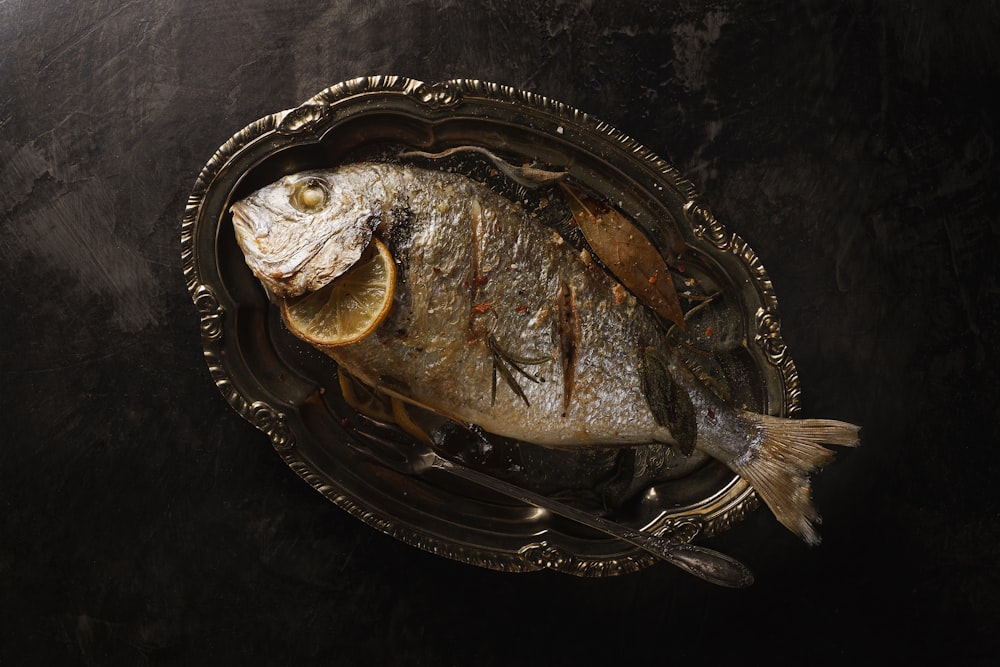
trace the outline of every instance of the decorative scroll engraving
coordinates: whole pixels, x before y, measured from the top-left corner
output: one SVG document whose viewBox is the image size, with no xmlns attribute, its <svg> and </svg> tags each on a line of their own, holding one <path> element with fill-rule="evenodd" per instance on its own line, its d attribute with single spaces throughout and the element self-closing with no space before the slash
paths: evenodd
<svg viewBox="0 0 1000 667">
<path fill-rule="evenodd" d="M 569 553 L 564 549 L 543 540 L 525 545 L 518 552 L 519 557 L 533 569 L 548 569 L 583 577 L 596 577 L 613 576 L 631 573 L 647 567 L 658 560 L 654 557 L 641 550 L 615 558 L 585 558 Z"/>
<path fill-rule="evenodd" d="M 696 236 L 706 240 L 719 249 L 737 256 L 742 259 L 755 279 L 759 293 L 768 310 L 776 310 L 777 302 L 772 283 L 759 258 L 750 246 L 738 235 L 727 230 L 714 216 L 709 210 L 696 201 L 689 201 L 685 208 L 692 219 L 692 228 Z"/>
<path fill-rule="evenodd" d="M 249 406 L 249 413 L 248 420 L 270 437 L 273 447 L 278 450 L 288 449 L 293 446 L 294 439 L 289 429 L 284 416 L 262 401 L 257 401 Z"/>
<path fill-rule="evenodd" d="M 222 337 L 223 329 L 222 325 L 224 310 L 211 288 L 203 284 L 199 284 L 193 291 L 192 298 L 200 314 L 201 332 L 204 339 L 211 340 L 217 340 Z"/>
<path fill-rule="evenodd" d="M 775 314 L 760 307 L 755 315 L 757 330 L 755 340 L 768 356 L 772 364 L 779 366 L 787 354 L 787 348 L 781 336 L 779 322 Z"/>
<path fill-rule="evenodd" d="M 737 502 L 730 504 L 727 510 L 713 517 L 710 523 L 706 523 L 700 537 L 705 538 L 725 532 L 742 522 L 755 510 L 760 506 L 760 501 L 754 490 L 747 484 L 747 493 Z"/>
<path fill-rule="evenodd" d="M 460 91 L 454 86 L 448 82 L 430 84 L 419 84 L 411 93 L 417 100 L 433 109 L 438 109 L 456 106 L 461 102 L 462 97 Z"/>
<path fill-rule="evenodd" d="M 801 390 L 797 370 L 789 354 L 788 349 L 781 336 L 778 318 L 774 312 L 761 307 L 756 311 L 755 318 L 757 332 L 755 336 L 755 341 L 765 353 L 770 363 L 779 369 L 782 375 L 789 406 L 788 410 L 789 414 L 797 413 L 800 408 L 800 398 Z"/>
<path fill-rule="evenodd" d="M 211 346 L 206 346 L 205 357 L 211 376 L 217 387 L 229 404 L 245 419 L 268 436 L 274 448 L 279 451 L 288 450 L 294 446 L 295 439 L 286 421 L 285 416 L 263 401 L 248 402 L 241 392 L 234 386 L 218 351 Z"/>
<path fill-rule="evenodd" d="M 560 548 L 547 542 L 543 541 L 542 542 L 532 543 L 525 546 L 519 552 L 522 558 L 536 567 L 558 570 L 565 568 L 566 564 L 574 560 L 572 556 Z"/>
<path fill-rule="evenodd" d="M 285 113 L 275 129 L 279 134 L 288 135 L 310 132 L 329 115 L 330 109 L 329 105 L 306 103 Z"/>
<path fill-rule="evenodd" d="M 703 530 L 705 526 L 704 522 L 697 518 L 693 517 L 682 517 L 675 519 L 669 519 L 662 524 L 656 529 L 655 534 L 662 536 L 668 534 L 671 538 L 681 542 L 690 542 L 696 538 Z"/>
<path fill-rule="evenodd" d="M 704 238 L 714 245 L 718 249 L 729 252 L 733 249 L 735 234 L 731 233 L 704 207 L 695 201 L 689 201 L 686 208 L 693 219 L 693 230 L 698 238 Z"/>
</svg>

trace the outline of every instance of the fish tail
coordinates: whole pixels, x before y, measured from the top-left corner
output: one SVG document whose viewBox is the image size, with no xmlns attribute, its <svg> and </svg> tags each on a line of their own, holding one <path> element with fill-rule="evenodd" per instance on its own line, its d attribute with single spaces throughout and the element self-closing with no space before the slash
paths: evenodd
<svg viewBox="0 0 1000 667">
<path fill-rule="evenodd" d="M 814 526 L 822 521 L 812 502 L 809 475 L 833 461 L 836 453 L 823 445 L 857 446 L 859 442 L 859 427 L 845 422 L 825 419 L 787 419 L 764 415 L 748 415 L 753 421 L 760 443 L 730 463 L 735 471 L 749 482 L 762 500 L 772 511 L 779 522 L 810 545 L 817 545 L 821 540 Z"/>
</svg>

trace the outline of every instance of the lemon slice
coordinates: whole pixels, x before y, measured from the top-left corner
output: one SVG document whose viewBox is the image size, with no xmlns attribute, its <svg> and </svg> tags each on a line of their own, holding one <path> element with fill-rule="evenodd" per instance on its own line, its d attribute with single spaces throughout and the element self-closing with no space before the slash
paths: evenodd
<svg viewBox="0 0 1000 667">
<path fill-rule="evenodd" d="M 395 289 L 396 268 L 388 248 L 375 237 L 371 243 L 357 263 L 346 272 L 319 290 L 297 297 L 282 300 L 281 309 L 285 324 L 295 335 L 315 345 L 334 347 L 356 342 L 371 334 L 389 314 Z"/>
</svg>

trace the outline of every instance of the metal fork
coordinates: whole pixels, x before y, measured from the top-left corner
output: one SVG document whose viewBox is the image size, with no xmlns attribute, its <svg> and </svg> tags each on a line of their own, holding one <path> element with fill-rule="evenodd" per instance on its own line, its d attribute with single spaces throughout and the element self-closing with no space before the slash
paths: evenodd
<svg viewBox="0 0 1000 667">
<path fill-rule="evenodd" d="M 386 467 L 402 474 L 418 476 L 433 468 L 455 476 L 627 542 L 708 582 L 725 587 L 740 588 L 753 584 L 753 575 L 747 567 L 736 559 L 708 548 L 637 530 L 579 509 L 443 457 L 428 445 L 417 441 L 397 442 L 360 429 L 357 433 L 365 438 L 365 445 L 348 438 L 347 443 L 352 449 Z"/>
</svg>

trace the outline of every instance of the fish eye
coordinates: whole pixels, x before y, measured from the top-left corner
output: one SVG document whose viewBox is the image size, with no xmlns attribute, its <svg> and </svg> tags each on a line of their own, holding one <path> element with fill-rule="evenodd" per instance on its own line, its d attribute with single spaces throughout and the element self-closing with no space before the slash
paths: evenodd
<svg viewBox="0 0 1000 667">
<path fill-rule="evenodd" d="M 290 197 L 290 202 L 294 208 L 302 212 L 315 212 L 323 208 L 328 202 L 330 195 L 327 185 L 322 180 L 315 178 L 307 178 L 295 184 Z"/>
</svg>

